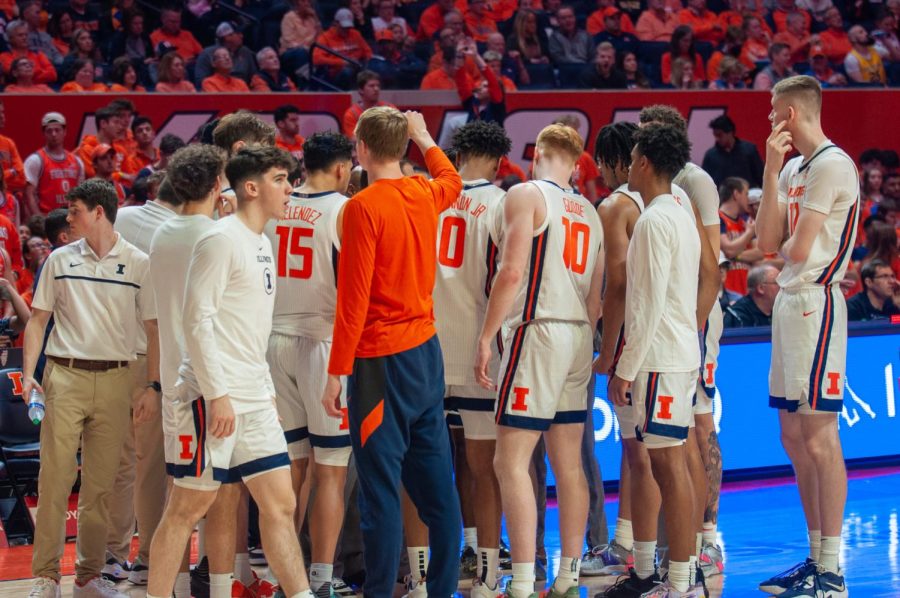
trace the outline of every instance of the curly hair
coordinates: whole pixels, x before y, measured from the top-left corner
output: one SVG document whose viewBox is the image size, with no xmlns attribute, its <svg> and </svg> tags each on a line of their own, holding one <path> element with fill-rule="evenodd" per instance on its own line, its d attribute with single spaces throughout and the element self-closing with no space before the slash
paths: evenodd
<svg viewBox="0 0 900 598">
<path fill-rule="evenodd" d="M 503 128 L 494 122 L 474 121 L 465 125 L 456 131 L 452 139 L 452 146 L 460 159 L 464 160 L 469 157 L 482 156 L 493 158 L 500 158 L 508 154 L 511 148 L 511 141 Z"/>
<path fill-rule="evenodd" d="M 690 157 L 690 143 L 684 130 L 676 126 L 665 124 L 654 123 L 639 129 L 635 132 L 634 141 L 639 153 L 648 159 L 657 173 L 671 179 L 684 168 Z"/>
<path fill-rule="evenodd" d="M 225 165 L 225 152 L 219 148 L 211 145 L 201 144 L 192 144 L 177 150 L 168 161 L 166 169 L 166 178 L 179 204 L 195 201 L 203 201 L 215 187 L 217 179 L 222 173 Z"/>
<path fill-rule="evenodd" d="M 304 162 L 308 172 L 313 172 L 327 169 L 339 161 L 352 161 L 353 146 L 351 141 L 345 136 L 339 133 L 329 131 L 315 133 L 308 137 L 303 144 L 303 154 Z"/>
<path fill-rule="evenodd" d="M 602 127 L 596 138 L 594 157 L 596 162 L 604 164 L 612 168 L 627 167 L 631 162 L 631 152 L 634 146 L 634 136 L 638 128 L 636 124 L 630 122 L 620 121 Z"/>
<path fill-rule="evenodd" d="M 680 129 L 686 134 L 687 128 L 687 124 L 685 119 L 677 109 L 669 105 L 659 104 L 643 107 L 639 114 L 639 122 L 643 125 L 654 123 L 674 126 Z"/>
<path fill-rule="evenodd" d="M 213 144 L 221 148 L 230 154 L 235 144 L 240 141 L 250 144 L 257 143 L 269 146 L 274 146 L 276 133 L 275 127 L 261 120 L 257 114 L 248 110 L 242 109 L 222 117 L 218 122 L 213 132 Z"/>
</svg>

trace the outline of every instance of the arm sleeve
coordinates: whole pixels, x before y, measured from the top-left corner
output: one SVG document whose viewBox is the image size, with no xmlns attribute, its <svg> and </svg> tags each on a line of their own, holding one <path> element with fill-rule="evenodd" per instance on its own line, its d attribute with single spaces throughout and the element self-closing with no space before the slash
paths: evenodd
<svg viewBox="0 0 900 598">
<path fill-rule="evenodd" d="M 460 67 L 454 74 L 454 79 L 456 83 L 458 92 L 461 102 L 465 103 L 468 100 L 473 96 L 474 81 L 467 74 L 465 67 Z"/>
<path fill-rule="evenodd" d="M 52 312 L 55 305 L 55 264 L 58 260 L 58 254 L 56 260 L 52 252 L 51 254 L 45 261 L 41 268 L 41 274 L 39 280 L 36 285 L 32 302 L 32 307 L 34 308 Z"/>
<path fill-rule="evenodd" d="M 202 394 L 210 400 L 228 394 L 228 388 L 224 383 L 225 377 L 213 328 L 213 319 L 217 313 L 220 302 L 227 286 L 231 261 L 232 244 L 223 234 L 203 238 L 195 245 L 187 278 L 193 282 L 186 288 L 183 307 L 183 330 L 186 348 Z"/>
<path fill-rule="evenodd" d="M 504 92 L 502 87 L 495 74 L 489 66 L 483 73 L 488 83 L 488 87 L 490 96 L 490 101 L 494 103 L 501 103 L 504 99 Z"/>
<path fill-rule="evenodd" d="M 360 201 L 351 199 L 344 208 L 343 237 L 355 240 L 343 247 L 338 275 L 336 311 L 332 346 L 328 370 L 331 375 L 348 375 L 352 373 L 356 350 L 360 340 L 368 312 L 375 261 L 376 244 L 378 232 L 376 223 Z"/>
<path fill-rule="evenodd" d="M 453 165 L 440 148 L 436 146 L 431 148 L 426 152 L 425 161 L 429 172 L 432 176 L 432 180 L 428 182 L 434 198 L 438 213 L 443 212 L 458 198 L 462 188 L 462 180 Z"/>
<path fill-rule="evenodd" d="M 616 375 L 625 380 L 633 382 L 655 339 L 656 332 L 665 311 L 667 283 L 668 278 L 671 274 L 671 254 L 667 240 L 670 232 L 663 223 L 652 220 L 645 220 L 636 224 L 629 248 L 630 261 L 638 266 L 629 269 L 629 289 L 626 310 L 627 327 L 625 333 L 626 344 L 616 369 Z"/>
</svg>

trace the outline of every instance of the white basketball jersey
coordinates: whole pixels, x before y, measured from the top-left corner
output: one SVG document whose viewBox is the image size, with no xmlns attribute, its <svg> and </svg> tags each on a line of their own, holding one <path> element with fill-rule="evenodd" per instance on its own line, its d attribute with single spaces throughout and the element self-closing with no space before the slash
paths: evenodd
<svg viewBox="0 0 900 598">
<path fill-rule="evenodd" d="M 564 189 L 549 181 L 535 180 L 529 182 L 538 188 L 543 195 L 547 212 L 545 222 L 534 232 L 531 254 L 525 273 L 525 279 L 506 321 L 508 328 L 513 329 L 525 323 L 541 319 L 589 323 L 586 302 L 597 257 L 603 241 L 600 219 L 595 209 L 589 201 L 572 189 Z"/>
<path fill-rule="evenodd" d="M 634 191 L 629 190 L 627 183 L 621 185 L 612 192 L 615 194 L 620 194 L 625 196 L 632 200 L 635 204 L 641 213 L 643 211 L 645 206 L 641 197 L 639 193 Z"/>
<path fill-rule="evenodd" d="M 337 232 L 337 219 L 341 209 L 348 198 L 336 192 L 306 193 L 293 192 L 283 218 L 266 226 L 266 233 L 272 242 L 276 260 L 277 286 L 273 319 L 273 332 L 293 336 L 302 336 L 318 340 L 329 339 L 332 334 L 336 302 L 336 283 L 340 242 Z"/>
<path fill-rule="evenodd" d="M 505 192 L 486 180 L 464 182 L 463 190 L 456 202 L 441 214 L 437 240 L 438 264 L 434 295 L 435 324 L 443 353 L 446 385 L 474 385 L 473 363 L 478 339 L 485 314 L 491 283 L 497 268 L 498 248 L 491 232 L 495 211 L 501 207 Z"/>
<path fill-rule="evenodd" d="M 826 219 L 815 239 L 806 260 L 801 263 L 787 262 L 777 280 L 782 288 L 798 288 L 810 284 L 828 285 L 843 280 L 855 241 L 860 209 L 858 173 L 854 162 L 846 153 L 827 139 L 805 162 L 801 155 L 789 161 L 782 171 L 779 180 L 778 201 L 787 206 L 788 227 L 791 237 L 795 232 L 801 209 L 809 209 L 827 215 Z"/>
<path fill-rule="evenodd" d="M 645 209 L 645 205 L 640 193 L 630 190 L 627 183 L 617 188 L 613 193 L 619 193 L 626 196 L 633 201 L 642 214 Z M 689 197 L 686 191 L 676 184 L 672 184 L 672 194 L 681 200 L 680 204 L 690 214 L 692 221 L 696 222 L 695 216 L 690 206 L 691 204 Z"/>
</svg>

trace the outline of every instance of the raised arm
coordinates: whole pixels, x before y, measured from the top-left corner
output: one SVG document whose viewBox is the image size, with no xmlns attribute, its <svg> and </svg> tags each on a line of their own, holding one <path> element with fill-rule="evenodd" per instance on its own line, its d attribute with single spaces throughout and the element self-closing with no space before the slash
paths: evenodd
<svg viewBox="0 0 900 598">
<path fill-rule="evenodd" d="M 792 142 L 791 134 L 784 130 L 785 122 L 781 122 L 774 128 L 766 143 L 766 160 L 763 176 L 762 196 L 756 220 L 756 228 L 759 249 L 766 253 L 777 253 L 786 237 L 787 217 L 787 176 L 780 177 L 785 155 L 790 151 Z"/>
<path fill-rule="evenodd" d="M 462 180 L 451 162 L 437 145 L 428 131 L 423 117 L 420 112 L 409 111 L 405 113 L 408 123 L 410 139 L 415 143 L 425 157 L 426 165 L 433 179 L 428 182 L 434 198 L 438 213 L 442 212 L 450 206 L 458 197 L 462 189 Z"/>
</svg>

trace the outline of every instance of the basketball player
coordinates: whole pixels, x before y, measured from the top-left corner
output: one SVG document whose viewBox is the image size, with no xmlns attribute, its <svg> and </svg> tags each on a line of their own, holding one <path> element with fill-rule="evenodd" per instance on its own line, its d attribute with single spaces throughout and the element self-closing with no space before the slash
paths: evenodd
<svg viewBox="0 0 900 598">
<path fill-rule="evenodd" d="M 364 590 L 365 596 L 391 596 L 399 564 L 401 511 L 399 486 L 402 482 L 428 529 L 432 557 L 427 570 L 427 595 L 448 597 L 458 586 L 458 551 L 460 543 L 459 501 L 453 489 L 452 465 L 443 409 L 444 386 L 441 350 L 434 328 L 432 295 L 435 279 L 438 216 L 458 198 L 463 181 L 427 131 L 422 115 L 413 111 L 404 114 L 391 107 L 374 107 L 363 112 L 356 126 L 358 160 L 368 174 L 370 184 L 345 204 L 343 220 L 343 235 L 354 242 L 343 245 L 338 280 L 337 303 L 328 381 L 322 400 L 330 415 L 341 418 L 341 377 L 353 373 L 348 410 L 353 454 L 358 464 L 361 515 L 367 573 Z M 400 165 L 410 139 L 418 146 L 434 179 L 419 176 L 403 177 Z"/>
<path fill-rule="evenodd" d="M 346 193 L 352 167 L 352 143 L 343 135 L 329 132 L 312 134 L 302 145 L 308 176 L 303 185 L 294 191 L 284 216 L 265 228 L 275 251 L 278 288 L 267 357 L 275 386 L 277 405 L 291 461 L 293 488 L 298 501 L 311 455 L 314 489 L 311 494 L 309 523 L 312 551 L 310 586 L 315 595 L 324 598 L 331 596 L 333 563 L 344 514 L 344 488 L 351 451 L 347 420 L 328 417 L 320 401 L 324 388 L 333 327 L 340 242 L 340 214 L 347 200 Z"/>
<path fill-rule="evenodd" d="M 701 257 L 697 320 L 701 338 L 703 363 L 699 376 L 704 392 L 699 392 L 695 400 L 694 412 L 687 442 L 688 463 L 698 499 L 694 509 L 697 530 L 695 552 L 703 566 L 703 572 L 719 573 L 723 570 L 722 551 L 715 542 L 722 469 L 722 459 L 712 413 L 712 398 L 715 394 L 714 379 L 719 350 L 719 338 L 723 329 L 723 315 L 716 299 L 720 285 L 718 262 L 720 247 L 720 231 L 718 191 L 710 175 L 693 162 L 687 162 L 673 180 L 673 184 L 684 190 L 690 199 L 695 216 L 701 222 Z M 643 108 L 639 115 L 641 126 L 654 122 L 678 127 L 686 133 L 688 124 L 676 109 L 667 105 L 653 105 Z"/>
<path fill-rule="evenodd" d="M 761 591 L 783 596 L 844 597 L 848 592 L 838 562 L 847 484 L 847 478 L 838 431 L 838 415 L 842 410 L 847 342 L 847 307 L 838 285 L 844 276 L 856 235 L 859 212 L 859 184 L 855 162 L 825 136 L 821 126 L 821 89 L 814 77 L 794 76 L 777 83 L 772 91 L 772 132 L 768 140 L 762 199 L 757 219 L 759 247 L 764 252 L 779 251 L 787 262 L 777 280 L 781 289 L 773 307 L 770 405 L 779 409 L 782 443 L 793 465 L 809 532 L 810 554 L 806 561 L 760 584 Z M 800 152 L 779 171 L 785 155 L 793 148 Z"/>
<path fill-rule="evenodd" d="M 587 406 L 585 391 L 591 372 L 593 334 L 601 309 L 600 297 L 603 263 L 601 224 L 591 203 L 567 186 L 584 143 L 575 130 L 563 125 L 549 125 L 537 137 L 533 168 L 537 180 L 513 186 L 507 194 L 494 238 L 499 239 L 500 265 L 493 284 L 475 359 L 476 379 L 485 388 L 496 389 L 490 370 L 493 342 L 502 325 L 510 332 L 504 340 L 496 419 L 498 426 L 494 464 L 500 484 L 503 510 L 507 518 L 514 573 L 505 593 L 513 598 L 535 595 L 536 504 L 528 469 L 537 440 L 543 435 L 556 478 L 560 518 L 561 552 L 559 571 L 549 596 L 578 596 L 578 578 L 587 517 L 589 497 L 581 457 L 581 441 Z"/>
<path fill-rule="evenodd" d="M 162 224 L 154 235 L 150 247 L 150 271 L 159 312 L 160 360 L 160 380 L 162 388 L 162 421 L 166 470 L 169 476 L 168 491 L 171 496 L 175 464 L 181 451 L 177 428 L 178 411 L 190 410 L 190 404 L 177 401 L 175 389 L 179 368 L 186 355 L 181 314 L 191 256 L 195 243 L 214 223 L 213 217 L 219 200 L 220 182 L 224 175 L 225 153 L 211 145 L 195 144 L 180 149 L 173 154 L 167 166 L 166 177 L 160 188 L 161 195 L 172 194 L 182 206 L 180 213 Z M 208 550 L 209 585 L 205 589 L 212 598 L 227 598 L 231 596 L 234 555 L 234 514 L 239 500 L 239 490 L 236 484 L 226 484 L 221 488 L 208 512 L 202 540 Z M 190 579 L 187 568 L 189 554 L 186 550 L 175 584 L 175 598 L 189 598 L 191 594 Z"/>
<path fill-rule="evenodd" d="M 684 446 L 690 424 L 700 358 L 696 327 L 697 296 L 701 245 L 692 215 L 682 199 L 672 194 L 672 178 L 685 166 L 690 146 L 684 131 L 676 127 L 652 124 L 636 132 L 628 183 L 629 188 L 650 199 L 635 225 L 627 254 L 627 283 L 625 313 L 625 344 L 609 387 L 610 398 L 617 406 L 627 405 L 629 387 L 637 438 L 647 446 L 654 477 L 660 489 L 663 511 L 670 544 L 670 561 L 667 580 L 641 595 L 649 597 L 702 596 L 702 587 L 694 585 L 694 554 L 695 532 L 691 515 L 693 507 L 693 484 L 688 472 Z M 644 582 L 653 579 L 639 570 L 636 575 Z M 636 557 L 636 567 L 644 568 Z"/>
<path fill-rule="evenodd" d="M 274 147 L 243 148 L 228 163 L 225 170 L 239 200 L 236 216 L 222 219 L 201 236 L 193 250 L 183 308 L 183 328 L 189 361 L 182 363 L 176 393 L 178 400 L 192 405 L 178 414 L 178 437 L 182 448 L 175 463 L 176 483 L 151 549 L 152 568 L 147 596 L 156 597 L 170 596 L 184 547 L 193 528 L 212 503 L 223 480 L 241 478 L 260 507 L 260 529 L 269 551 L 268 561 L 286 596 L 311 598 L 305 573 L 297 564 L 303 560 L 292 523 L 295 506 L 287 450 L 274 403 L 275 392 L 264 354 L 270 331 L 275 288 L 274 263 L 270 243 L 262 233 L 268 221 L 282 216 L 290 193 L 288 174 L 294 163 L 288 153 Z"/>
<path fill-rule="evenodd" d="M 466 124 L 455 132 L 452 143 L 457 155 L 458 168 L 463 181 L 463 192 L 454 204 L 441 214 L 438 241 L 438 269 L 434 295 L 436 325 L 443 352 L 446 390 L 445 394 L 459 411 L 465 436 L 465 456 L 473 475 L 477 504 L 474 508 L 477 533 L 477 554 L 476 578 L 470 595 L 476 598 L 496 597 L 500 594 L 497 584 L 501 515 L 499 486 L 493 467 L 496 432 L 494 419 L 495 393 L 480 386 L 475 382 L 471 361 L 483 320 L 491 283 L 497 264 L 497 239 L 491 238 L 492 220 L 506 192 L 492 184 L 501 158 L 509 152 L 511 143 L 503 128 L 495 123 L 477 121 Z M 494 376 L 499 367 L 499 357 L 490 366 L 490 374 Z"/>
</svg>

